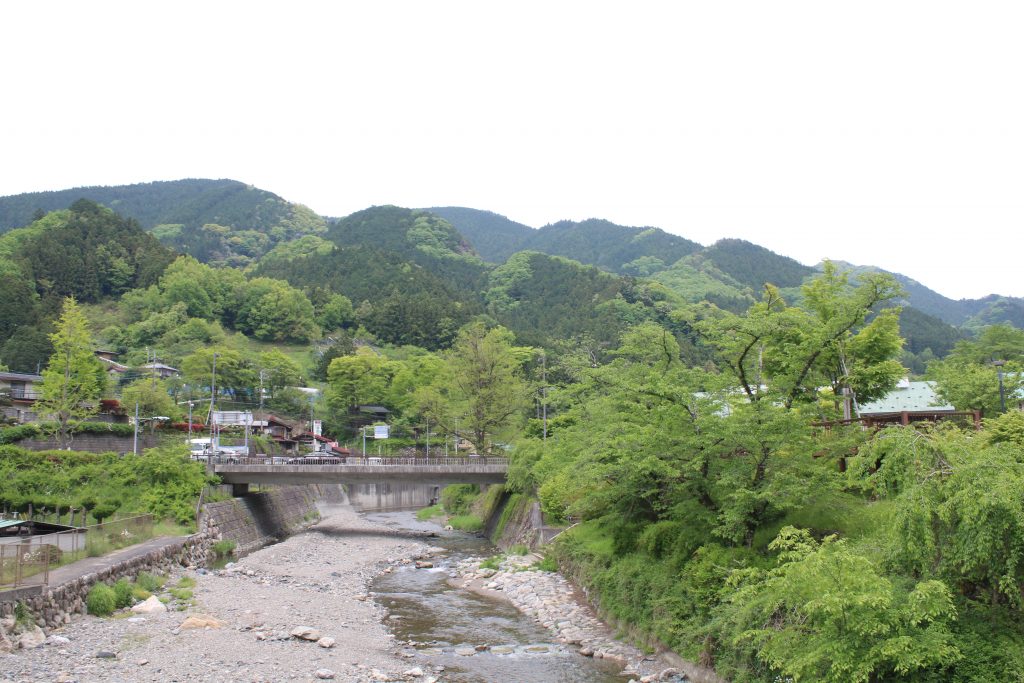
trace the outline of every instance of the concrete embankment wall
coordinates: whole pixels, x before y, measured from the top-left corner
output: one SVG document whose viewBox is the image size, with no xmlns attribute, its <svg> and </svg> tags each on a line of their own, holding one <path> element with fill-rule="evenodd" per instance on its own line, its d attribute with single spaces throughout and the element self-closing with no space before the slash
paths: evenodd
<svg viewBox="0 0 1024 683">
<path fill-rule="evenodd" d="M 201 517 L 201 528 L 214 539 L 223 539 L 235 541 L 237 554 L 245 554 L 280 540 L 309 526 L 320 518 L 315 502 L 325 494 L 320 486 L 286 486 L 263 492 L 251 493 L 243 497 L 204 505 Z"/>
<path fill-rule="evenodd" d="M 375 483 L 345 485 L 349 501 L 355 510 L 362 511 L 377 511 L 403 509 L 417 509 L 429 506 L 439 495 L 440 487 L 426 484 Z"/>
<path fill-rule="evenodd" d="M 235 541 L 238 554 L 246 553 L 282 539 L 307 527 L 320 518 L 315 502 L 325 492 L 318 486 L 289 486 L 236 499 L 205 505 L 200 518 L 200 532 L 143 555 L 111 564 L 97 571 L 59 585 L 26 587 L 0 593 L 0 617 L 12 615 L 18 602 L 23 603 L 36 618 L 37 624 L 46 628 L 54 628 L 69 622 L 72 615 L 86 613 L 86 596 L 93 585 L 99 582 L 113 583 L 122 578 L 135 580 L 139 572 L 168 573 L 176 567 L 204 566 L 214 557 L 211 548 L 216 541 L 226 539 Z"/>
</svg>

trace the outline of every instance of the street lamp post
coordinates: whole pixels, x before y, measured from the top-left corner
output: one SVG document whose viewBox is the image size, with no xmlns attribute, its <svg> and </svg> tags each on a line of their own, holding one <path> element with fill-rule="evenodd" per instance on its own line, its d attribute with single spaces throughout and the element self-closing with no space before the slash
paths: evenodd
<svg viewBox="0 0 1024 683">
<path fill-rule="evenodd" d="M 1003 381 L 1003 371 L 1002 369 L 1005 364 L 1005 360 L 995 360 L 992 364 L 996 367 L 997 371 L 999 390 L 1001 412 L 1006 413 L 1006 408 L 1005 393 Z"/>
</svg>

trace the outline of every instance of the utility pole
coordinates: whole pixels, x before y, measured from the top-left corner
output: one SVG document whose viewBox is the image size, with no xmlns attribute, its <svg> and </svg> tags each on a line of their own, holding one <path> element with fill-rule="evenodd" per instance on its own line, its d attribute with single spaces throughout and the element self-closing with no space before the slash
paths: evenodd
<svg viewBox="0 0 1024 683">
<path fill-rule="evenodd" d="M 133 455 L 138 456 L 138 440 L 139 418 L 139 404 L 136 400 L 135 407 L 134 432 L 133 433 Z"/>
<path fill-rule="evenodd" d="M 546 447 L 547 431 L 547 395 L 546 372 L 546 354 L 542 353 L 541 357 L 542 363 L 542 400 L 543 422 L 543 435 L 542 444 Z"/>
<path fill-rule="evenodd" d="M 264 401 L 263 382 L 264 384 L 264 372 L 265 372 L 262 368 L 259 373 L 259 379 L 260 383 L 259 390 L 259 410 L 262 417 Z"/>
<path fill-rule="evenodd" d="M 191 447 L 192 433 L 192 416 L 193 402 L 189 400 L 188 405 L 188 442 Z"/>
</svg>

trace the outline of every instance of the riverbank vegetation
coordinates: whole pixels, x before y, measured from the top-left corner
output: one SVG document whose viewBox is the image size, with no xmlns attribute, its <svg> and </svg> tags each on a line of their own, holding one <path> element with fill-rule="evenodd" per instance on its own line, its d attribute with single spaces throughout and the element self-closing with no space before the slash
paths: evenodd
<svg viewBox="0 0 1024 683">
<path fill-rule="evenodd" d="M 44 514 L 49 513 L 68 523 L 98 523 L 111 518 L 150 513 L 157 519 L 168 519 L 194 529 L 197 499 L 203 487 L 212 482 L 202 463 L 190 461 L 183 446 L 148 449 L 142 455 L 121 457 L 113 453 L 100 454 L 74 451 L 32 451 L 10 446 L 0 446 L 0 507 L 9 512 Z"/>
<path fill-rule="evenodd" d="M 1024 462 L 1018 414 L 1005 414 L 978 432 L 951 424 L 920 428 L 892 427 L 877 432 L 821 421 L 834 415 L 844 387 L 865 398 L 882 395 L 898 376 L 898 339 L 890 316 L 876 309 L 895 294 L 882 279 L 850 287 L 838 272 L 804 286 L 805 310 L 790 309 L 771 292 L 743 316 L 712 311 L 692 322 L 716 353 L 717 369 L 687 366 L 673 335 L 653 324 L 634 326 L 605 364 L 581 367 L 574 381 L 551 396 L 557 411 L 545 439 L 533 437 L 518 442 L 509 485 L 523 492 L 536 492 L 547 518 L 580 522 L 556 541 L 555 552 L 565 570 L 587 586 L 608 615 L 734 681 L 814 680 L 829 681 L 963 681 L 1018 680 L 1024 674 L 1021 552 L 1024 548 Z"/>
</svg>

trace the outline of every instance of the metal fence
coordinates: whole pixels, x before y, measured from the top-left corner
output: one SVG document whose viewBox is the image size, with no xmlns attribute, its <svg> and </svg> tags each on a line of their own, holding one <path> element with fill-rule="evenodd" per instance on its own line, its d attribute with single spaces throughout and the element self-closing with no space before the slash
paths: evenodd
<svg viewBox="0 0 1024 683">
<path fill-rule="evenodd" d="M 140 515 L 66 531 L 43 535 L 0 537 L 0 587 L 8 588 L 29 585 L 47 585 L 53 569 L 87 557 L 95 557 L 148 540 L 154 536 L 154 520 L 152 515 Z"/>
<path fill-rule="evenodd" d="M 376 456 L 370 457 L 322 455 L 311 454 L 292 458 L 261 456 L 242 457 L 238 456 L 216 456 L 202 460 L 211 464 L 236 465 L 362 465 L 385 466 L 451 466 L 508 465 L 508 458 L 492 456 L 422 457 L 402 457 Z"/>
</svg>

